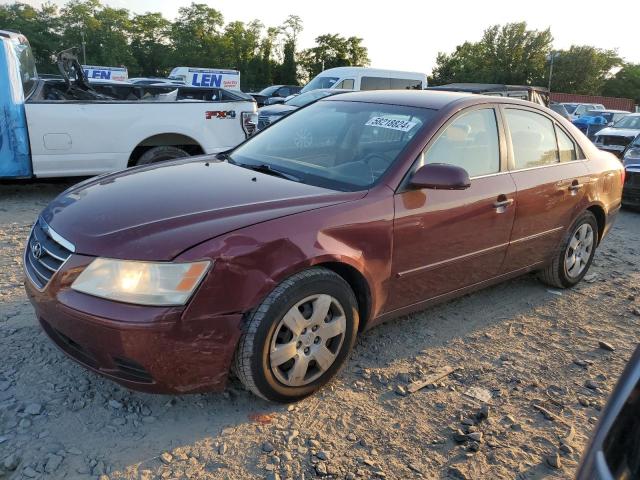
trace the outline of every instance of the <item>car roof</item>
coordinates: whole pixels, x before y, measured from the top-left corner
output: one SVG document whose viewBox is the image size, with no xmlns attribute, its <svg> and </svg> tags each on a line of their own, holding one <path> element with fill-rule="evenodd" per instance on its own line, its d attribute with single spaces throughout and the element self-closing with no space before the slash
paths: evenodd
<svg viewBox="0 0 640 480">
<path fill-rule="evenodd" d="M 621 110 L 611 109 L 599 110 L 595 109 L 593 110 L 589 110 L 589 112 L 608 113 L 624 113 L 629 114 L 632 112 Z"/>
<path fill-rule="evenodd" d="M 463 102 L 469 105 L 487 103 L 505 103 L 532 107 L 540 105 L 527 101 L 503 97 L 490 96 L 459 92 L 428 90 L 371 90 L 367 91 L 356 91 L 342 94 L 338 96 L 326 97 L 318 101 L 347 101 L 385 104 L 407 106 L 439 110 L 454 103 Z"/>
</svg>

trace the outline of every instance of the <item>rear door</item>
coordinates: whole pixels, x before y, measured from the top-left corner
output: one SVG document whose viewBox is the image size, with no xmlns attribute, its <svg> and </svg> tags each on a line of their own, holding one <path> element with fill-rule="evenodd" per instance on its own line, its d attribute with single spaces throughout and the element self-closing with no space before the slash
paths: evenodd
<svg viewBox="0 0 640 480">
<path fill-rule="evenodd" d="M 568 133 L 549 117 L 538 110 L 525 107 L 504 105 L 503 109 L 509 149 L 509 165 L 517 188 L 515 218 L 511 241 L 502 271 L 511 271 L 543 263 L 549 259 L 576 215 L 590 177 L 582 152 Z"/>
<path fill-rule="evenodd" d="M 498 117 L 494 108 L 485 106 L 464 111 L 453 118 L 419 158 L 415 167 L 428 163 L 446 163 L 456 165 L 466 169 L 471 179 L 471 187 L 465 190 L 401 189 L 394 197 L 395 208 L 393 262 L 394 279 L 388 304 L 387 311 L 417 303 L 482 281 L 497 275 L 506 253 L 514 218 L 515 185 L 506 167 L 506 151 L 504 139 L 500 133 Z"/>
</svg>

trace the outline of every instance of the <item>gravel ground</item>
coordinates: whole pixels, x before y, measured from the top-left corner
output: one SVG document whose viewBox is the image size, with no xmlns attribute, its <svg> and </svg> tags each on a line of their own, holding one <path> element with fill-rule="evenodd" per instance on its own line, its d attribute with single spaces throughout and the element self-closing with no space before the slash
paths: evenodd
<svg viewBox="0 0 640 480">
<path fill-rule="evenodd" d="M 29 228 L 40 209 L 68 184 L 58 183 L 0 184 L 0 478 L 146 479 L 159 478 L 229 479 L 378 478 L 571 478 L 597 417 L 640 336 L 640 271 L 639 262 L 640 214 L 623 210 L 614 229 L 599 250 L 587 281 L 570 291 L 549 290 L 529 275 L 389 323 L 362 335 L 342 376 L 317 395 L 290 407 L 270 404 L 252 396 L 235 381 L 224 394 L 157 396 L 128 391 L 83 369 L 58 351 L 41 332 L 22 288 L 21 253 Z M 454 371 L 415 393 L 407 393 L 408 385 L 450 366 Z M 606 342 L 613 350 L 602 348 L 598 342 Z"/>
</svg>

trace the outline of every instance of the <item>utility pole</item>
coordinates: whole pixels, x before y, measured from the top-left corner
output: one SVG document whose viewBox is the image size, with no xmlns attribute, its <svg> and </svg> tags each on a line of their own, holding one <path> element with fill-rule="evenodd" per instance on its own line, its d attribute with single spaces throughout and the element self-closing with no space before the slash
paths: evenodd
<svg viewBox="0 0 640 480">
<path fill-rule="evenodd" d="M 82 47 L 83 59 L 83 64 L 85 65 L 87 64 L 86 59 L 86 45 L 84 33 L 84 30 L 81 30 Z"/>
<path fill-rule="evenodd" d="M 559 55 L 559 52 L 553 52 L 553 51 L 549 54 L 548 58 L 550 61 L 550 69 L 549 74 L 548 89 L 549 93 L 551 93 L 552 79 L 554 60 L 554 58 Z"/>
</svg>

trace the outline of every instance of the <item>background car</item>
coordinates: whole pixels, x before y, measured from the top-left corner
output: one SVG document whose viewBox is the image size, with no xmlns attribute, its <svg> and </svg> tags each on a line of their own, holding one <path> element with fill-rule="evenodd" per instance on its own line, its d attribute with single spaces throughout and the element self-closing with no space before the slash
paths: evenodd
<svg viewBox="0 0 640 480">
<path fill-rule="evenodd" d="M 320 99 L 329 96 L 350 91 L 351 90 L 318 89 L 291 97 L 281 104 L 261 107 L 258 111 L 258 119 L 257 130 L 260 130 L 277 121 L 300 108 Z"/>
<path fill-rule="evenodd" d="M 603 129 L 598 132 L 594 139 L 594 144 L 602 150 L 611 152 L 621 157 L 626 148 L 640 133 L 640 113 L 634 113 L 626 116 L 611 126 Z"/>
<path fill-rule="evenodd" d="M 576 119 L 585 113 L 590 110 L 605 110 L 605 106 L 601 104 L 585 103 L 564 102 L 560 103 L 565 107 L 572 119 Z"/>
<path fill-rule="evenodd" d="M 267 87 L 257 93 L 249 93 L 253 96 L 257 103 L 258 107 L 275 103 L 280 103 L 284 102 L 286 98 L 301 91 L 302 87 L 294 85 L 274 85 Z"/>
<path fill-rule="evenodd" d="M 184 81 L 176 80 L 167 78 L 153 77 L 137 77 L 131 78 L 128 81 L 133 84 L 138 85 L 185 85 Z"/>
<path fill-rule="evenodd" d="M 625 168 L 625 180 L 622 198 L 622 202 L 624 206 L 636 209 L 640 209 L 640 135 L 638 135 L 627 147 L 623 153 L 623 164 Z"/>
<path fill-rule="evenodd" d="M 573 120 L 573 124 L 589 138 L 593 140 L 597 132 L 608 126 L 610 126 L 625 116 L 630 114 L 630 112 L 621 110 L 590 110 L 578 118 Z"/>
<path fill-rule="evenodd" d="M 569 121 L 573 120 L 572 119 L 568 112 L 563 104 L 555 102 L 553 102 L 549 104 L 549 108 L 557 113 Z"/>
<path fill-rule="evenodd" d="M 576 480 L 628 480 L 640 478 L 640 410 L 640 347 L 637 347 L 620 378 L 599 418 L 598 423 L 584 454 L 576 476 Z"/>
</svg>

